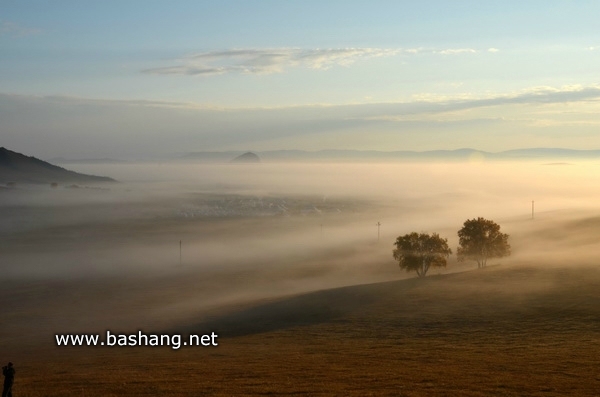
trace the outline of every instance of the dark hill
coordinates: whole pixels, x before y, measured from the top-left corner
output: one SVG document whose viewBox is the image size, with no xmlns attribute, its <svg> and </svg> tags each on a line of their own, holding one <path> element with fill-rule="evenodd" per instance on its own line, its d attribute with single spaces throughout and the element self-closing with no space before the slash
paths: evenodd
<svg viewBox="0 0 600 397">
<path fill-rule="evenodd" d="M 251 152 L 247 152 L 233 159 L 232 162 L 237 163 L 260 163 L 260 158 L 254 153 Z"/>
<path fill-rule="evenodd" d="M 97 176 L 82 174 L 62 168 L 36 158 L 28 156 L 0 147 L 0 183 L 7 183 L 11 182 L 22 183 L 90 183 L 117 182 L 113 179 L 108 177 Z"/>
</svg>

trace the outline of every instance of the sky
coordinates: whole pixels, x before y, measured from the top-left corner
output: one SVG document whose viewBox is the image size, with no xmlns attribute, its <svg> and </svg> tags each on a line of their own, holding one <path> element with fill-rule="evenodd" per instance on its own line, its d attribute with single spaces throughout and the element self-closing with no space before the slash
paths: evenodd
<svg viewBox="0 0 600 397">
<path fill-rule="evenodd" d="M 100 2 L 3 0 L 0 4 L 0 146 L 42 158 L 120 158 L 175 155 L 197 151 L 304 149 L 407 150 L 426 150 L 470 148 L 494 152 L 527 147 L 561 147 L 575 149 L 600 149 L 600 100 L 600 30 L 597 26 L 600 4 L 596 1 L 519 1 L 491 2 L 463 1 L 171 1 L 106 1 Z"/>
</svg>

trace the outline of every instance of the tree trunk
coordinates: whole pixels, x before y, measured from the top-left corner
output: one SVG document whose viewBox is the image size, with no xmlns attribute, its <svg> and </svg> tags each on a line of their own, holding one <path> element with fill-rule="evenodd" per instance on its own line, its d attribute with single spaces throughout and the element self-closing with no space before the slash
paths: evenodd
<svg viewBox="0 0 600 397">
<path fill-rule="evenodd" d="M 428 269 L 425 262 L 425 258 L 424 260 L 423 258 L 422 263 L 420 268 L 417 268 L 417 273 L 419 277 L 425 277 L 426 274 Z"/>
</svg>

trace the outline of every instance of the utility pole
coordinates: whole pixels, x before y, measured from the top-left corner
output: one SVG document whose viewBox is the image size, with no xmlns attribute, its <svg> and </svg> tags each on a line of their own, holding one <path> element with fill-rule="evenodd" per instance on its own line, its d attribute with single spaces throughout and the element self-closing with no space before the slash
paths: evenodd
<svg viewBox="0 0 600 397">
<path fill-rule="evenodd" d="M 179 257 L 180 261 L 180 266 L 182 266 L 182 242 L 180 239 L 179 243 L 180 259 Z"/>
<path fill-rule="evenodd" d="M 531 219 L 534 219 L 534 202 L 532 199 L 532 212 Z"/>
<path fill-rule="evenodd" d="M 380 237 L 380 229 L 381 223 L 378 221 L 376 225 L 378 228 L 378 236 L 377 240 L 379 243 Z"/>
</svg>

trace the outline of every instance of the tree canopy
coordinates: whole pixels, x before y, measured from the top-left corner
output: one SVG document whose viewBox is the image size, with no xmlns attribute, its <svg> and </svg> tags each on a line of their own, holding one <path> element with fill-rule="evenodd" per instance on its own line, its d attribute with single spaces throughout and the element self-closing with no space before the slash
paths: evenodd
<svg viewBox="0 0 600 397">
<path fill-rule="evenodd" d="M 447 262 L 446 260 L 452 252 L 447 243 L 447 239 L 443 239 L 436 233 L 429 234 L 412 232 L 403 236 L 399 236 L 394 244 L 397 248 L 393 250 L 393 257 L 398 261 L 400 268 L 404 269 L 408 272 L 415 271 L 420 278 L 425 276 L 430 267 L 445 267 Z"/>
<path fill-rule="evenodd" d="M 511 248 L 508 242 L 509 235 L 500 232 L 500 226 L 493 221 L 478 217 L 478 218 L 465 221 L 463 227 L 458 231 L 459 243 L 457 250 L 457 258 L 459 261 L 470 260 L 475 260 L 480 268 L 485 267 L 489 258 L 510 256 Z"/>
</svg>

